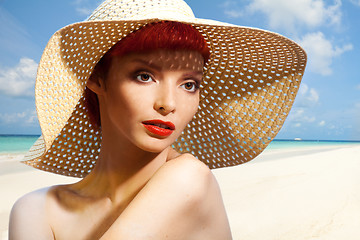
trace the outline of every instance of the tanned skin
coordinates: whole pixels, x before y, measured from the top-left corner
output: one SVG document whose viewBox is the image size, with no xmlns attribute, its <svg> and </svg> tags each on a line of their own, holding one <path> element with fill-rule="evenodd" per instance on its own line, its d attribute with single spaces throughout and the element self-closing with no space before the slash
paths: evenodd
<svg viewBox="0 0 360 240">
<path fill-rule="evenodd" d="M 227 240 L 232 238 L 224 206 L 218 184 L 212 173 L 207 166 L 190 154 L 179 154 L 170 147 L 195 114 L 199 103 L 199 85 L 202 79 L 203 59 L 199 53 L 193 51 L 167 50 L 159 50 L 146 53 L 135 53 L 113 58 L 107 79 L 93 79 L 88 82 L 87 86 L 98 95 L 102 128 L 102 142 L 99 159 L 93 171 L 78 183 L 55 186 L 29 193 L 17 201 L 12 210 L 10 219 L 9 240 L 24 240 L 77 239 L 81 240 L 100 239 L 105 240 L 112 239 L 137 240 L 188 239 Z M 143 122 L 151 119 L 158 119 L 174 123 L 175 128 L 171 136 L 160 136 L 146 129 Z"/>
</svg>

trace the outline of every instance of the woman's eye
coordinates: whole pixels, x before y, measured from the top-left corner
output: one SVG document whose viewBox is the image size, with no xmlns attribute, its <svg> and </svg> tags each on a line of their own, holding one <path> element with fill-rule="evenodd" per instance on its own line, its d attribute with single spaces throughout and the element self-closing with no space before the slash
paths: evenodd
<svg viewBox="0 0 360 240">
<path fill-rule="evenodd" d="M 197 84 L 194 82 L 187 82 L 183 84 L 182 87 L 187 91 L 191 92 L 195 92 L 198 88 Z"/>
<path fill-rule="evenodd" d="M 138 74 L 136 77 L 137 80 L 141 82 L 149 82 L 153 80 L 151 76 L 150 75 L 145 73 L 140 73 L 142 74 Z"/>
</svg>

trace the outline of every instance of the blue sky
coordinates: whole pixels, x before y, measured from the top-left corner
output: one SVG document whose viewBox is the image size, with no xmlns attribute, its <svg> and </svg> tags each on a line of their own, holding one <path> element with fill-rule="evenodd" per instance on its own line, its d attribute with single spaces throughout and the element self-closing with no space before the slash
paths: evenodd
<svg viewBox="0 0 360 240">
<path fill-rule="evenodd" d="M 360 66 L 360 0 L 221 0 L 186 0 L 197 17 L 217 20 L 244 26 L 255 27 L 277 32 L 298 42 L 308 52 L 308 64 L 299 93 L 295 101 L 294 106 L 277 138 L 288 139 L 299 137 L 305 139 L 360 140 L 360 78 L 359 74 Z M 64 0 L 60 1 L 44 0 L 0 0 L 0 134 L 41 134 L 37 119 L 34 101 L 34 84 L 37 65 L 48 40 L 55 31 L 68 24 L 84 20 L 89 14 L 102 1 L 96 0 Z"/>
</svg>

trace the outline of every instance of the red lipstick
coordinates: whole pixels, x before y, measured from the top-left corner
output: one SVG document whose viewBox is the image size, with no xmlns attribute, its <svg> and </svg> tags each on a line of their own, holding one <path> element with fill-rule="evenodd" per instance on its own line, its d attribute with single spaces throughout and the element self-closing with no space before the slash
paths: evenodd
<svg viewBox="0 0 360 240">
<path fill-rule="evenodd" d="M 171 135 L 175 129 L 175 125 L 171 122 L 167 122 L 160 120 L 149 120 L 147 121 L 143 121 L 142 123 L 147 130 L 152 133 L 159 136 L 165 137 Z"/>
</svg>

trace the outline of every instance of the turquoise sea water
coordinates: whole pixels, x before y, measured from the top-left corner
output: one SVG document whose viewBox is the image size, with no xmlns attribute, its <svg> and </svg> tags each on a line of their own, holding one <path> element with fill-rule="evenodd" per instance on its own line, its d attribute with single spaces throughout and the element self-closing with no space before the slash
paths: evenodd
<svg viewBox="0 0 360 240">
<path fill-rule="evenodd" d="M 40 135 L 0 135 L 0 154 L 9 153 L 23 153 L 27 152 L 32 145 L 37 139 Z M 303 140 L 299 141 L 291 140 L 280 140 L 274 139 L 270 144 L 267 149 L 277 149 L 299 147 L 322 146 L 349 144 L 356 144 L 360 145 L 360 141 L 333 141 Z"/>
<path fill-rule="evenodd" d="M 40 136 L 38 135 L 0 135 L 0 154 L 3 153 L 24 153 L 28 151 L 33 144 Z"/>
<path fill-rule="evenodd" d="M 323 140 L 283 140 L 275 139 L 268 145 L 267 149 L 273 149 L 294 148 L 308 147 L 325 146 L 331 146 L 338 145 L 336 146 L 343 145 L 360 145 L 360 141 L 343 141 Z"/>
</svg>

